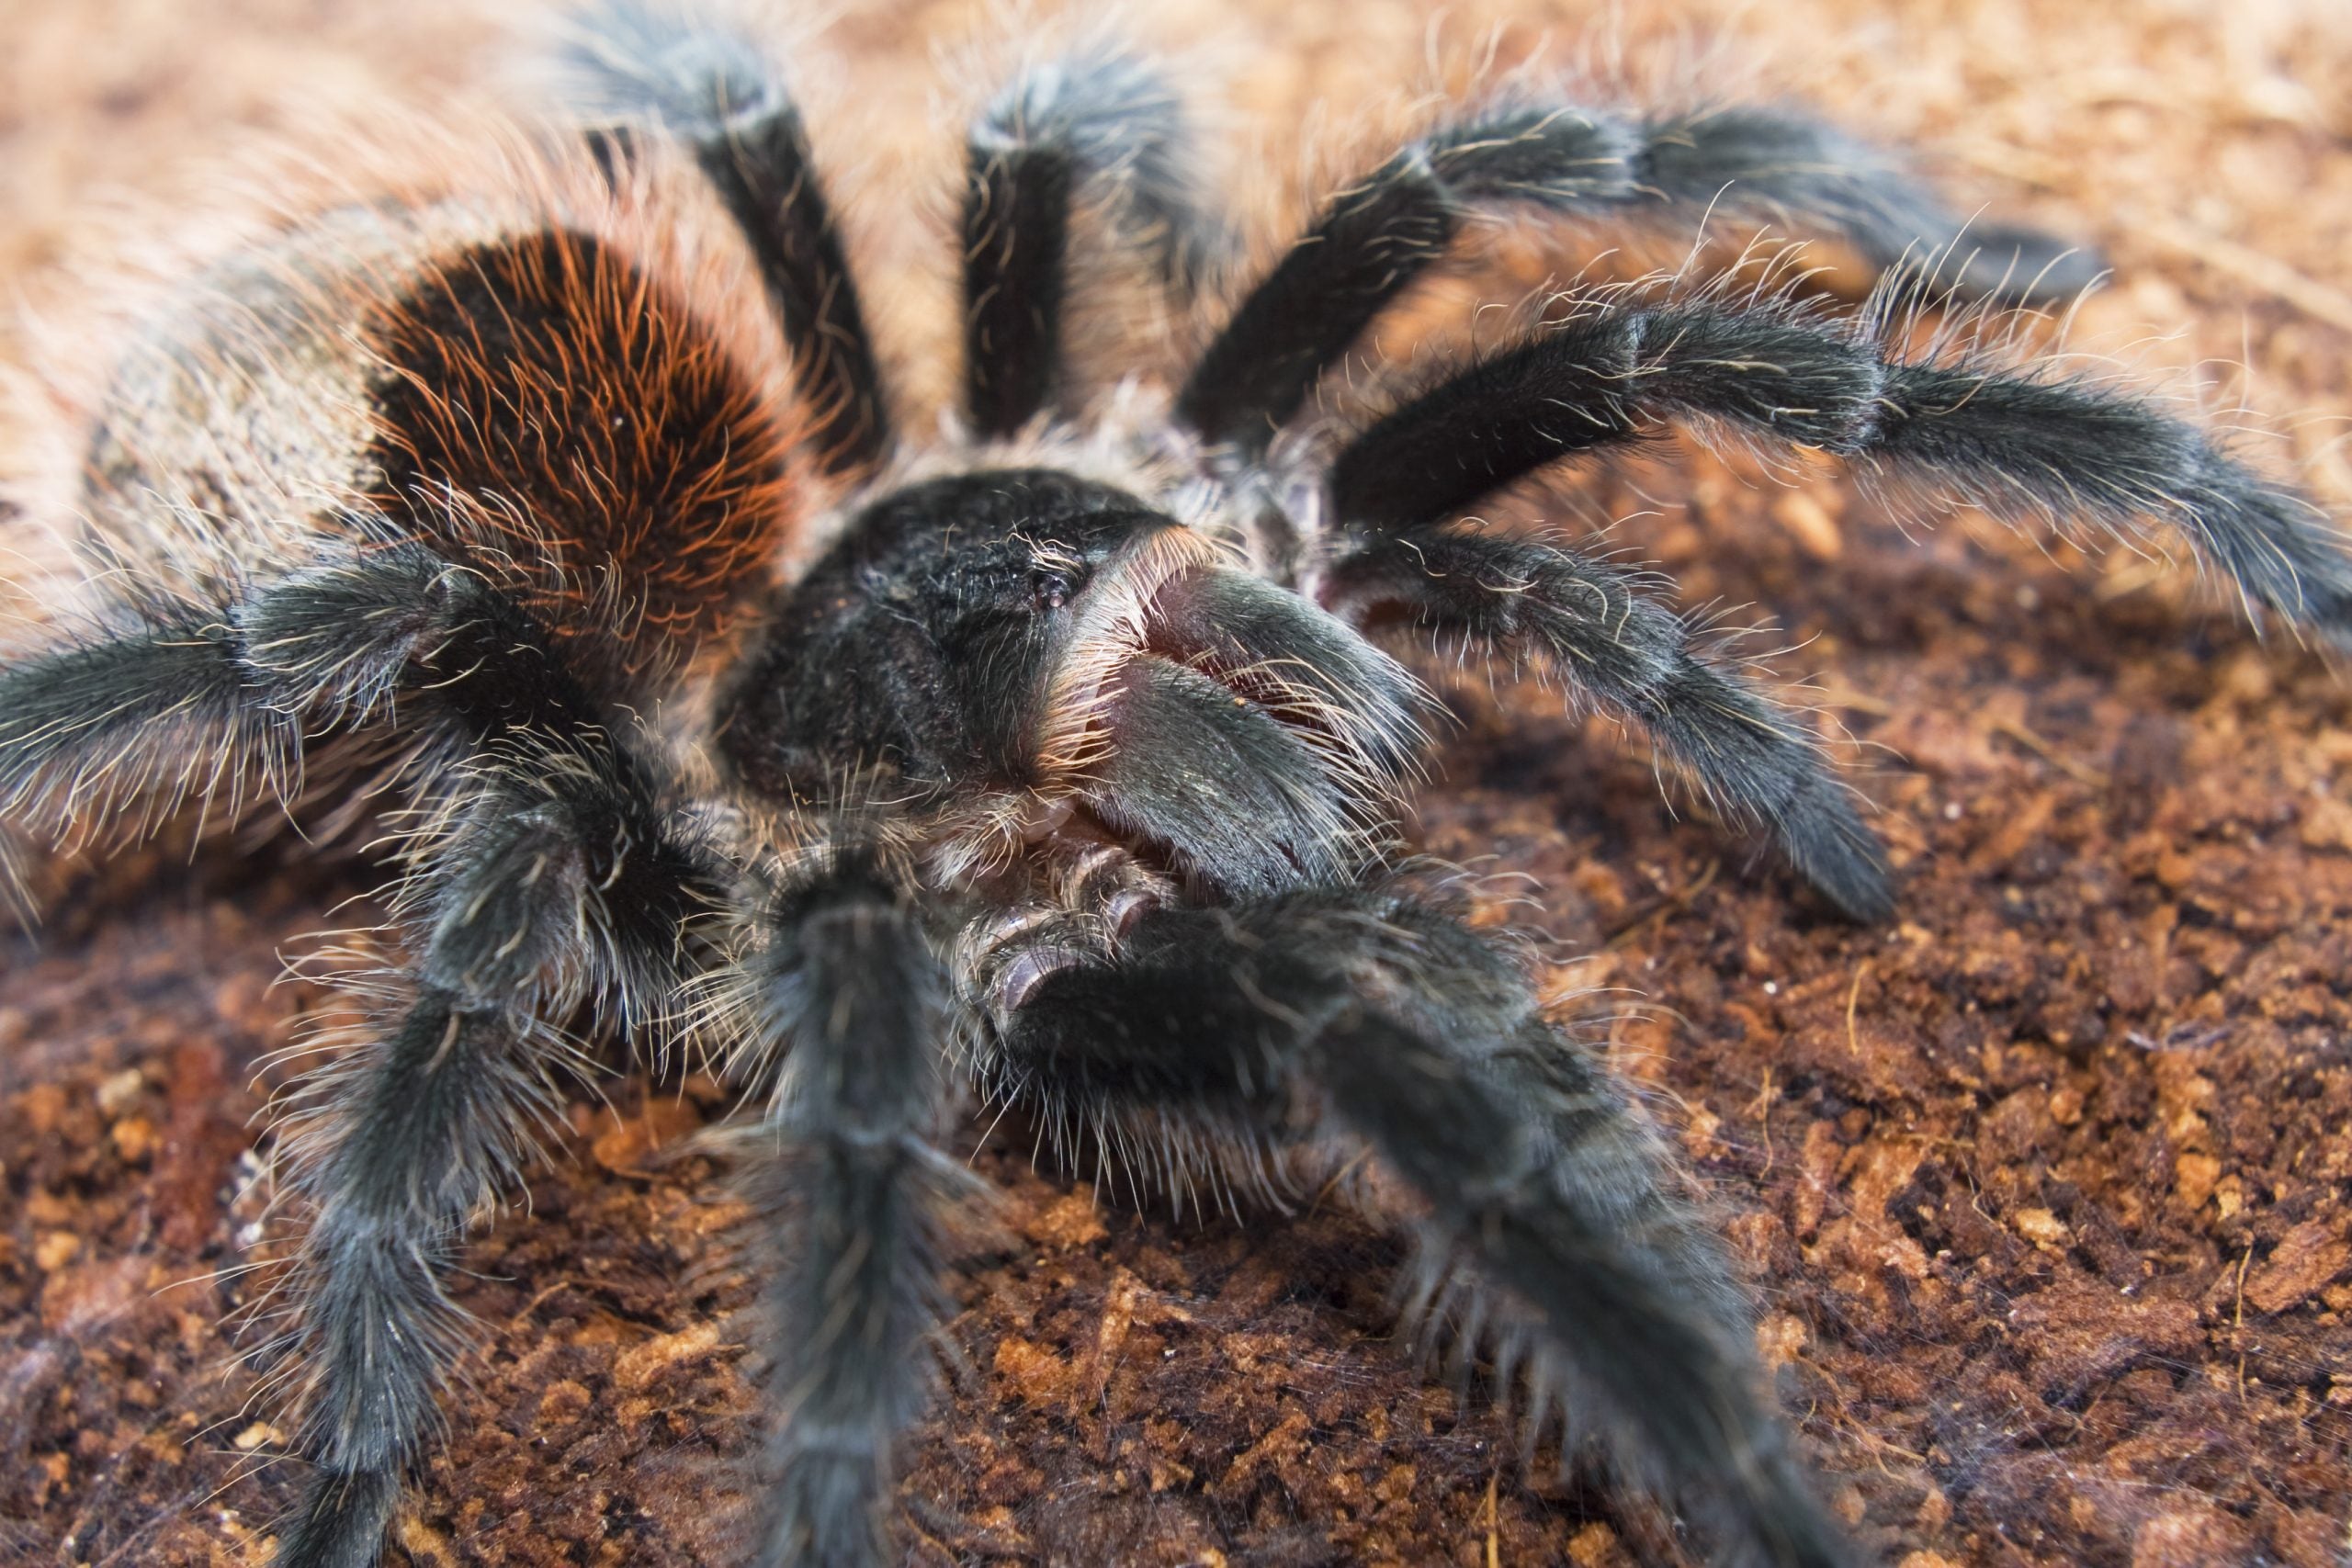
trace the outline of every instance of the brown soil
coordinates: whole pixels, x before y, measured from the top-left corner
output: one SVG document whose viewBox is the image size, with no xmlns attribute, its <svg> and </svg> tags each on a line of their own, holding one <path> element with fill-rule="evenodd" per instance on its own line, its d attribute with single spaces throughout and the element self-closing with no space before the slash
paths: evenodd
<svg viewBox="0 0 2352 1568">
<path fill-rule="evenodd" d="M 1570 725 L 1539 690 L 1471 698 L 1420 817 L 1427 847 L 1532 876 L 1559 989 L 1617 987 L 1611 1046 L 1709 1181 L 1767 1303 L 1762 1338 L 1843 1514 L 1889 1563 L 2342 1563 L 2352 1467 L 2352 697 L 2317 657 L 2245 626 L 2135 558 L 2052 560 L 1980 524 L 1911 544 L 1834 475 L 1787 491 L 1682 453 L 1587 492 L 1682 582 L 1690 599 L 1756 604 L 1804 647 L 1779 669 L 1818 671 L 1824 706 L 1852 732 L 1904 874 L 1900 922 L 1858 931 L 1660 800 L 1645 760 L 1604 727 Z M 918 1563 L 1670 1563 L 1691 1549 L 1656 1516 L 1520 1465 L 1508 1424 L 1427 1384 L 1389 1341 L 1389 1240 L 1341 1214 L 1180 1224 L 1030 1166 L 1027 1139 L 1001 1129 L 977 1156 L 1014 1239 L 974 1247 L 953 1277 L 962 1371 L 910 1450 L 899 1536 Z M 219 1325 L 249 1291 L 231 1269 L 260 1202 L 249 1190 L 257 1064 L 322 998 L 275 978 L 279 950 L 369 878 L 281 849 L 260 856 L 151 857 L 80 892 L 40 940 L 0 947 L 0 1561 L 254 1564 L 296 1474 Z M 2082 338 L 2246 393 L 2289 436 L 2271 456 L 2349 514 L 2352 317 L 2352 18 L 2324 4 L 2201 6 L 1792 0 L 1724 22 L 1730 5 L 1678 4 L 1642 34 L 1725 33 L 1722 56 L 1880 136 L 1932 149 L 1958 191 L 2105 246 L 2121 279 L 2085 310 Z M 719 1167 L 682 1140 L 724 1109 L 716 1093 L 622 1078 L 575 1111 L 572 1147 L 471 1250 L 458 1294 L 488 1336 L 402 1532 L 414 1563 L 718 1563 L 733 1521 L 713 1462 L 752 1440 Z M 400 29 L 329 0 L 96 1 L 0 14 L 0 285 L 70 302 L 94 188 L 156 200 L 296 90 L 396 89 L 443 72 L 466 25 L 436 1 L 401 7 Z M 1426 17 L 1408 7 L 1175 1 L 1146 16 L 1173 39 L 1216 35 L 1237 118 L 1294 128 L 1310 98 L 1355 99 L 1419 68 Z M 841 23 L 874 119 L 919 112 L 932 77 L 919 37 L 965 38 L 983 7 L 944 0 Z M 1514 48 L 1547 19 L 1572 55 L 1586 13 L 1557 0 L 1508 28 Z M 876 133 L 873 215 L 921 141 Z M 1484 7 L 1454 12 L 1446 37 L 1475 41 Z"/>
</svg>

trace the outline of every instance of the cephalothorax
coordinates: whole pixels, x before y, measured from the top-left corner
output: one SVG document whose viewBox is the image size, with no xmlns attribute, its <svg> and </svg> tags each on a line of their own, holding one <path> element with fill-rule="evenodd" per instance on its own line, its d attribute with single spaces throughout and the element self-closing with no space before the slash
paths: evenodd
<svg viewBox="0 0 2352 1568">
<path fill-rule="evenodd" d="M 916 441 L 877 356 L 797 111 L 755 46 L 725 31 L 616 5 L 584 23 L 570 61 L 586 125 L 485 160 L 487 186 L 334 209 L 209 276 L 170 326 L 131 353 L 92 433 L 79 511 L 103 604 L 95 628 L 0 664 L 0 802 L 14 830 L 86 845 L 182 801 L 389 792 L 402 874 L 391 899 L 407 954 L 375 1027 L 296 1089 L 279 1139 L 313 1214 L 277 1303 L 310 1487 L 278 1538 L 284 1568 L 373 1562 L 464 1339 L 442 1279 L 467 1219 L 510 1190 L 568 1072 L 581 1019 L 650 1047 L 689 1034 L 713 1048 L 755 1109 L 774 1418 L 759 1563 L 883 1562 L 893 1444 L 923 1407 L 940 1230 L 968 1185 L 933 1147 L 967 1083 L 1177 1180 L 1278 1189 L 1364 1163 L 1416 1241 L 1419 1308 L 1462 1316 L 1536 1402 L 1589 1401 L 1640 1467 L 1711 1517 L 1723 1549 L 1796 1565 L 1844 1560 L 1758 1381 L 1740 1292 L 1703 1216 L 1673 1196 L 1668 1156 L 1587 1047 L 1547 1019 L 1513 948 L 1466 925 L 1396 826 L 1433 703 L 1374 637 L 1396 625 L 1543 666 L 1575 697 L 1635 722 L 1735 826 L 1754 825 L 1845 915 L 1879 919 L 1894 900 L 1880 849 L 1812 736 L 1633 575 L 1589 550 L 1472 520 L 1471 509 L 1529 473 L 1686 422 L 1749 444 L 1824 449 L 1924 494 L 2125 532 L 2168 524 L 2259 606 L 2338 639 L 2352 630 L 2352 564 L 2312 508 L 2185 426 L 2116 391 L 1954 355 L 1907 357 L 1885 331 L 1749 292 L 1621 292 L 1569 308 L 1357 424 L 1298 438 L 1317 387 L 1484 209 L 1609 219 L 1744 206 L 1843 243 L 1885 270 L 1947 247 L 1958 292 L 2034 300 L 2081 288 L 2090 267 L 2030 232 L 1960 227 L 1876 156 L 1797 115 L 1737 108 L 1643 118 L 1513 93 L 1453 109 L 1324 204 L 1298 244 L 1242 287 L 1190 363 L 1095 385 L 1072 281 L 1082 268 L 1182 301 L 1230 265 L 1190 170 L 1182 110 L 1148 62 L 1101 46 L 1023 69 L 973 124 L 964 195 L 961 406 L 937 442 Z"/>
</svg>

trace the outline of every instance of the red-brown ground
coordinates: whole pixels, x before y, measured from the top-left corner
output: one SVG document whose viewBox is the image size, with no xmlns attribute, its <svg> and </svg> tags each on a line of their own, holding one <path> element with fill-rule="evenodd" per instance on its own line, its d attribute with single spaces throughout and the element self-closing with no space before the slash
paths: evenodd
<svg viewBox="0 0 2352 1568">
<path fill-rule="evenodd" d="M 1843 1514 L 1890 1563 L 2340 1564 L 2352 1500 L 2352 694 L 2315 657 L 2245 626 L 2135 560 L 2051 562 L 1977 525 L 1911 545 L 1833 475 L 1787 492 L 1692 458 L 1601 484 L 1594 504 L 1658 560 L 1699 600 L 1754 603 L 1789 631 L 1860 757 L 1904 874 L 1902 919 L 1884 931 L 1848 928 L 1700 821 L 1671 821 L 1638 752 L 1564 720 L 1540 692 L 1470 696 L 1419 829 L 1431 851 L 1529 874 L 1561 988 L 1625 987 L 1611 1044 L 1709 1182 L 1768 1303 L 1762 1338 Z M 1030 1168 L 1025 1137 L 1005 1130 L 978 1156 L 1012 1238 L 964 1258 L 953 1280 L 964 1371 L 912 1447 L 899 1520 L 910 1562 L 1181 1564 L 1673 1562 L 1687 1548 L 1656 1517 L 1520 1468 L 1507 1426 L 1427 1385 L 1388 1342 L 1388 1241 L 1348 1217 L 1177 1224 Z M 0 1562 L 255 1564 L 293 1474 L 220 1328 L 256 1196 L 244 1190 L 255 1066 L 322 998 L 273 981 L 280 946 L 369 879 L 284 852 L 143 863 L 84 892 L 40 939 L 0 953 Z M 2324 6 L 1953 5 L 1798 0 L 1733 20 L 1703 3 L 1641 21 L 1638 38 L 1693 26 L 1871 133 L 1929 147 L 1961 192 L 2102 244 L 2121 280 L 2085 311 L 2084 337 L 2159 368 L 2245 363 L 2249 400 L 2291 435 L 2274 451 L 2341 513 L 2352 510 L 2343 437 L 2352 346 L 2352 24 Z M 709 1461 L 751 1441 L 719 1168 L 680 1139 L 724 1109 L 715 1093 L 619 1079 L 518 1212 L 481 1237 L 459 1292 L 489 1336 L 402 1533 L 413 1563 L 720 1563 L 730 1519 Z M 435 1 L 386 13 L 294 0 L 107 1 L 0 13 L 0 278 L 43 300 L 72 299 L 71 247 L 95 183 L 154 198 L 295 92 L 430 80 L 465 31 Z M 1310 98 L 1347 103 L 1418 68 L 1424 12 L 1171 0 L 1140 23 L 1172 39 L 1218 34 L 1237 120 L 1295 126 Z M 874 119 L 919 113 L 931 75 L 922 39 L 970 35 L 976 6 L 944 3 L 854 14 L 836 29 Z M 878 226 L 922 138 L 876 132 L 863 215 Z M 1564 0 L 1539 10 L 1570 54 L 1589 16 Z M 1452 18 L 1458 43 L 1498 10 Z"/>
</svg>

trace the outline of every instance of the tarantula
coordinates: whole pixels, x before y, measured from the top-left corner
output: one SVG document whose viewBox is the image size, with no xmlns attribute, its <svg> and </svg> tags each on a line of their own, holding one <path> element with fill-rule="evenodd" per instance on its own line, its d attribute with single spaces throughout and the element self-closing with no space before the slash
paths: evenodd
<svg viewBox="0 0 2352 1568">
<path fill-rule="evenodd" d="M 1947 249 L 1959 292 L 2031 302 L 2083 288 L 2094 266 L 2030 231 L 1962 227 L 1876 154 L 1794 113 L 1741 107 L 1643 118 L 1511 94 L 1450 109 L 1323 207 L 1172 380 L 1108 391 L 1082 373 L 1080 277 L 1108 255 L 1181 301 L 1223 265 L 1175 96 L 1148 62 L 1104 46 L 1023 68 L 971 125 L 962 209 L 962 407 L 937 442 L 915 441 L 876 354 L 800 115 L 757 45 L 722 27 L 611 5 L 574 41 L 574 130 L 486 150 L 481 187 L 339 208 L 217 271 L 121 367 L 86 449 L 80 539 L 106 603 L 94 627 L 0 665 L 0 801 L 14 829 L 71 849 L 142 830 L 185 801 L 391 797 L 402 967 L 375 1027 L 293 1090 L 279 1144 L 312 1214 L 281 1294 L 288 1327 L 267 1354 L 296 1393 L 310 1482 L 277 1547 L 281 1568 L 373 1563 L 466 1337 L 442 1281 L 469 1221 L 513 1186 L 580 1055 L 569 1029 L 713 1048 L 755 1110 L 747 1141 L 769 1275 L 763 1564 L 884 1561 L 894 1443 L 924 1405 L 941 1235 L 968 1184 L 936 1148 L 967 1084 L 1166 1175 L 1273 1190 L 1370 1160 L 1367 1195 L 1417 1241 L 1408 1299 L 1494 1350 L 1500 1382 L 1598 1408 L 1629 1462 L 1712 1516 L 1724 1549 L 1796 1565 L 1848 1559 L 1762 1390 L 1734 1269 L 1647 1125 L 1589 1046 L 1546 1017 L 1514 947 L 1466 925 L 1444 878 L 1404 855 L 1397 824 L 1431 699 L 1367 634 L 1405 626 L 1546 669 L 1577 699 L 1635 721 L 1733 824 L 1755 824 L 1845 916 L 1881 919 L 1894 900 L 1879 846 L 1815 739 L 1635 575 L 1591 550 L 1480 525 L 1471 509 L 1536 470 L 1685 423 L 1748 444 L 1823 449 L 1926 495 L 2130 532 L 2176 526 L 2256 604 L 2341 640 L 2352 628 L 2352 565 L 2310 505 L 2129 395 L 1965 356 L 1905 355 L 1884 330 L 1732 292 L 1599 297 L 1340 430 L 1309 416 L 1318 385 L 1487 209 L 1606 220 L 1736 205 L 1825 233 L 1894 276 Z"/>
</svg>

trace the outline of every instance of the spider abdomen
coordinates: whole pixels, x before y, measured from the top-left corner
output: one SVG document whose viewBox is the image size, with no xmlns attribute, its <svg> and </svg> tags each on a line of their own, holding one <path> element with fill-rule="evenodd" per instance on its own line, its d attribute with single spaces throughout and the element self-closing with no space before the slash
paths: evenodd
<svg viewBox="0 0 2352 1568">
<path fill-rule="evenodd" d="M 191 603 L 217 603 L 291 570 L 398 545 L 417 545 L 476 574 L 529 615 L 603 697 L 640 699 L 719 639 L 765 591 L 801 513 L 792 455 L 806 417 L 772 355 L 751 351 L 767 312 L 747 258 L 696 235 L 701 211 L 665 194 L 659 173 L 636 173 L 609 186 L 583 169 L 552 164 L 516 175 L 526 197 L 503 206 L 452 197 L 411 209 L 347 206 L 303 221 L 260 251 L 216 266 L 171 299 L 124 356 L 96 407 L 80 479 L 85 547 L 105 560 L 132 562 L 150 591 Z"/>
<path fill-rule="evenodd" d="M 484 573 L 581 660 L 623 686 L 648 664 L 676 660 L 717 632 L 763 576 L 792 512 L 785 434 L 750 378 L 675 297 L 595 235 L 555 227 L 467 246 L 435 260 L 362 325 L 371 362 L 370 501 L 436 549 Z"/>
</svg>

